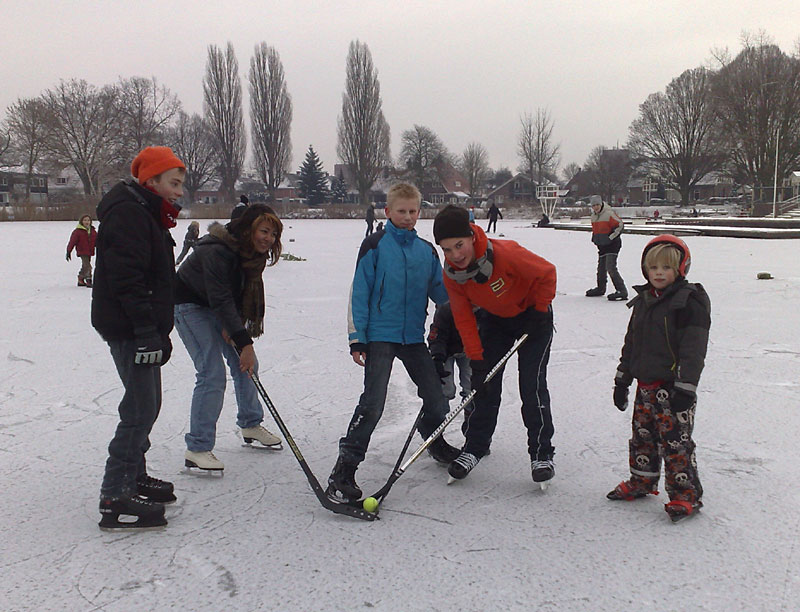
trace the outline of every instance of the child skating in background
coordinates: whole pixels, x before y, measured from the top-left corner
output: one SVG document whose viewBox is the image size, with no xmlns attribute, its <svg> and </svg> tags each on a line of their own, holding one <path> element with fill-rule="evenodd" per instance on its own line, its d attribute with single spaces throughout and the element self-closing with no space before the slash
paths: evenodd
<svg viewBox="0 0 800 612">
<path fill-rule="evenodd" d="M 94 256 L 97 233 L 92 224 L 92 217 L 87 214 L 81 217 L 77 226 L 71 234 L 66 253 L 66 261 L 71 261 L 71 255 L 73 248 L 81 260 L 82 265 L 77 278 L 77 286 L 92 287 L 92 274 L 91 257 Z"/>
<path fill-rule="evenodd" d="M 607 497 L 613 500 L 632 500 L 656 493 L 662 456 L 665 469 L 665 487 L 670 499 L 665 508 L 673 522 L 692 515 L 701 507 L 703 490 L 698 476 L 692 432 L 694 424 L 697 386 L 704 366 L 710 326 L 710 300 L 702 285 L 685 280 L 691 261 L 689 249 L 681 239 L 665 233 L 646 244 L 642 257 L 642 270 L 649 283 L 634 288 L 638 294 L 629 304 L 633 309 L 622 349 L 613 396 L 615 406 L 623 411 L 627 408 L 629 387 L 635 378 L 637 382 L 633 413 L 632 434 L 629 444 L 630 479 L 619 484 Z"/>
<path fill-rule="evenodd" d="M 458 367 L 460 394 L 462 400 L 471 393 L 471 375 L 470 360 L 464 352 L 463 344 L 454 321 L 450 304 L 446 304 L 437 305 L 428 336 L 428 346 L 442 384 L 445 397 L 449 400 L 453 400 L 456 396 L 455 368 Z M 472 409 L 471 404 L 464 409 L 464 420 L 465 424 Z M 462 426 L 462 431 L 466 428 Z"/>
<path fill-rule="evenodd" d="M 195 245 L 199 238 L 199 221 L 192 221 L 189 226 L 185 235 L 182 250 L 176 261 L 176 266 L 179 266 L 190 250 Z"/>
</svg>

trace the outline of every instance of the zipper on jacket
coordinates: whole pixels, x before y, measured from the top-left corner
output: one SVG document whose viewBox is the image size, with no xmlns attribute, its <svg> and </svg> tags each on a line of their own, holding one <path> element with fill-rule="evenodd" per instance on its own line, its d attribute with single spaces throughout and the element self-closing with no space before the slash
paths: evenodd
<svg viewBox="0 0 800 612">
<path fill-rule="evenodd" d="M 673 359 L 673 363 L 670 370 L 674 372 L 677 366 L 677 360 L 674 352 L 671 346 L 668 327 L 667 317 L 665 314 L 664 319 L 665 335 L 668 348 Z"/>
</svg>

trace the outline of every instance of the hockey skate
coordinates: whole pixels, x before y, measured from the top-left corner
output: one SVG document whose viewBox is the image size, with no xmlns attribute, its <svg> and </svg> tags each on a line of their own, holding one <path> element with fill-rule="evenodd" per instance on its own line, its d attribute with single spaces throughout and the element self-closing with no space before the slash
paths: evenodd
<svg viewBox="0 0 800 612">
<path fill-rule="evenodd" d="M 185 454 L 185 464 L 186 470 L 190 473 L 216 475 L 223 476 L 224 464 L 216 458 L 212 451 L 195 452 L 187 450 Z"/>
<path fill-rule="evenodd" d="M 541 460 L 531 460 L 531 472 L 532 480 L 539 485 L 541 490 L 546 490 L 549 484 L 549 481 L 555 476 L 554 463 L 551 457 Z"/>
<path fill-rule="evenodd" d="M 616 501 L 622 500 L 627 501 L 632 501 L 647 496 L 648 494 L 657 495 L 660 493 L 655 489 L 645 488 L 644 486 L 638 485 L 630 480 L 619 483 L 612 492 L 611 490 L 607 495 L 608 499 Z"/>
<path fill-rule="evenodd" d="M 608 301 L 622 301 L 627 300 L 628 294 L 624 292 L 619 291 L 615 291 L 607 296 Z"/>
<path fill-rule="evenodd" d="M 449 478 L 448 479 L 448 484 L 464 479 L 479 462 L 481 458 L 469 453 L 462 451 L 454 461 L 450 465 L 448 469 Z"/>
<path fill-rule="evenodd" d="M 355 473 L 357 466 L 345 463 L 339 457 L 328 480 L 328 487 L 326 491 L 328 498 L 335 502 L 342 503 L 350 503 L 357 502 L 361 497 L 362 491 L 358 486 L 355 480 Z"/>
<path fill-rule="evenodd" d="M 163 504 L 145 500 L 135 495 L 122 495 L 118 497 L 100 497 L 99 510 L 102 516 L 99 525 L 100 529 L 106 531 L 135 531 L 160 529 L 167 525 L 167 521 L 164 515 L 164 508 Z"/>
<path fill-rule="evenodd" d="M 596 287 L 591 289 L 590 289 L 585 292 L 585 296 L 590 297 L 596 297 L 605 295 L 606 290 L 603 288 Z"/>
<path fill-rule="evenodd" d="M 138 495 L 146 500 L 163 504 L 169 504 L 177 501 L 174 491 L 174 487 L 172 483 L 149 476 L 145 473 L 136 478 L 136 482 Z"/>
<path fill-rule="evenodd" d="M 270 432 L 260 424 L 256 426 L 248 428 L 242 428 L 241 432 L 244 442 L 243 446 L 260 449 L 277 450 L 282 450 L 282 440 Z M 259 443 L 255 446 L 253 442 Z"/>
<path fill-rule="evenodd" d="M 696 501 L 693 505 L 691 502 L 679 500 L 671 500 L 669 503 L 665 504 L 665 510 L 673 523 L 677 522 L 695 515 L 703 505 L 701 501 Z"/>
<path fill-rule="evenodd" d="M 439 463 L 444 465 L 448 465 L 454 461 L 461 454 L 460 450 L 447 443 L 443 436 L 440 436 L 431 443 L 427 450 L 430 456 Z"/>
</svg>

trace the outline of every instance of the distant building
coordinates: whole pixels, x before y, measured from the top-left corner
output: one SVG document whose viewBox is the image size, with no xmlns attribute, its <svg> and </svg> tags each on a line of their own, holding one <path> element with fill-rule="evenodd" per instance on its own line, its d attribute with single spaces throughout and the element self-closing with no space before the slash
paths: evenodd
<svg viewBox="0 0 800 612">
<path fill-rule="evenodd" d="M 486 199 L 489 204 L 493 203 L 500 207 L 517 207 L 525 205 L 530 205 L 535 202 L 537 182 L 523 173 L 519 173 L 487 194 Z"/>
<path fill-rule="evenodd" d="M 5 206 L 18 204 L 27 201 L 32 203 L 43 204 L 48 201 L 48 177 L 46 173 L 36 171 L 29 177 L 27 171 L 21 171 L 21 166 L 0 167 L 0 205 Z M 25 197 L 29 187 L 30 194 Z"/>
</svg>

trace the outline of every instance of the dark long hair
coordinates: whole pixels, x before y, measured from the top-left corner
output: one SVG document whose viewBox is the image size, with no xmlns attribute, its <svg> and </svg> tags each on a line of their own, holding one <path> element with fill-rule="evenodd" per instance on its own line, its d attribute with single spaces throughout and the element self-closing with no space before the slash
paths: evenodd
<svg viewBox="0 0 800 612">
<path fill-rule="evenodd" d="M 282 252 L 281 238 L 283 229 L 283 224 L 271 207 L 264 204 L 250 204 L 241 216 L 227 225 L 227 230 L 238 240 L 240 250 L 243 254 L 252 255 L 252 233 L 255 227 L 263 221 L 268 222 L 276 231 L 277 236 L 268 253 L 268 266 L 275 265 L 279 259 Z"/>
</svg>

